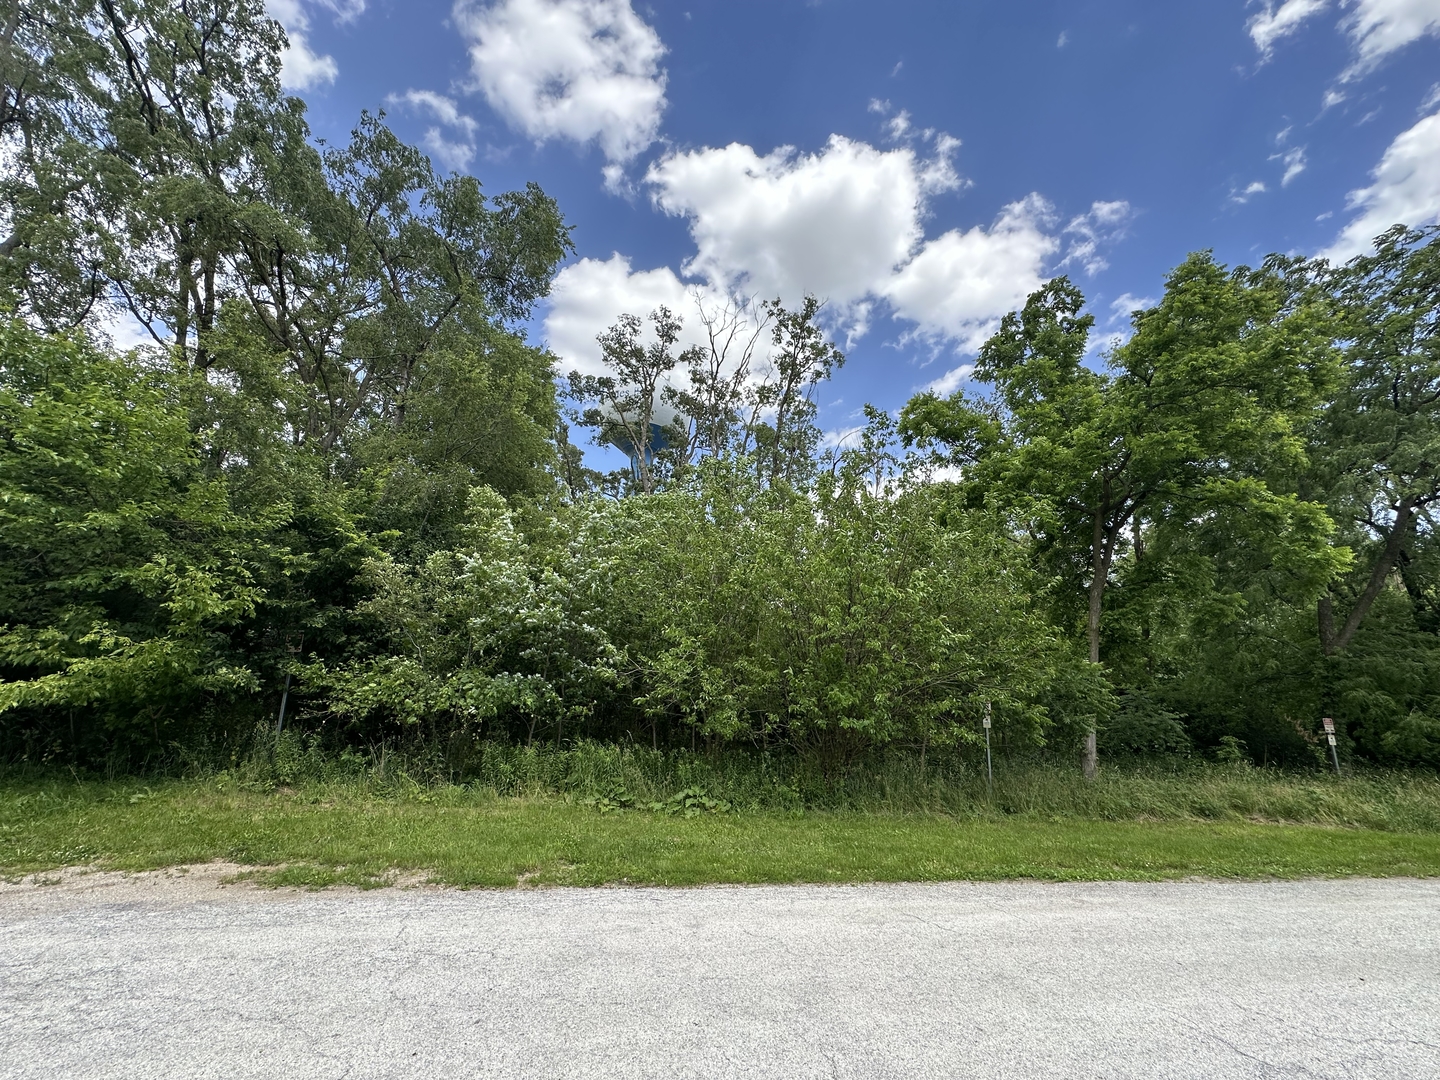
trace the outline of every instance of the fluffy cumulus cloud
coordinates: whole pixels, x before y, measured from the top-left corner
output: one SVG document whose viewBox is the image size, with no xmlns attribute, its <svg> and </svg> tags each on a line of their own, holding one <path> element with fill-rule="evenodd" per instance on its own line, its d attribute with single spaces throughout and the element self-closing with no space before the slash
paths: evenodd
<svg viewBox="0 0 1440 1080">
<path fill-rule="evenodd" d="M 1373 238 L 1395 224 L 1418 226 L 1440 222 L 1440 112 L 1424 118 L 1393 141 L 1372 174 L 1372 184 L 1349 194 L 1349 204 L 1355 215 L 1330 248 L 1321 253 L 1335 262 L 1366 251 Z"/>
<path fill-rule="evenodd" d="M 1338 0 L 1338 6 L 1329 0 L 1284 0 L 1279 4 L 1266 0 L 1261 11 L 1250 18 L 1247 29 L 1263 58 L 1269 58 L 1277 41 L 1296 32 L 1311 17 L 1337 6 L 1345 12 L 1339 26 L 1352 41 L 1355 57 L 1342 76 L 1343 80 L 1353 80 L 1371 71 L 1388 56 L 1420 38 L 1440 33 L 1440 0 Z"/>
<path fill-rule="evenodd" d="M 731 296 L 776 297 L 794 305 L 807 293 L 826 299 L 833 326 L 851 340 L 864 333 L 877 313 L 889 312 L 902 322 L 904 336 L 940 349 L 972 350 L 1052 272 L 1070 267 L 1094 274 L 1105 267 L 1104 249 L 1121 238 L 1133 214 L 1127 202 L 1100 202 L 1067 222 L 1035 193 L 1004 208 L 991 224 L 924 237 L 932 199 L 965 186 L 952 163 L 959 141 L 932 130 L 918 133 L 909 144 L 885 149 L 835 135 L 814 154 L 784 147 L 764 155 L 743 144 L 670 153 L 652 165 L 643 180 L 658 209 L 687 220 L 695 248 L 678 275 L 667 268 L 634 272 L 624 257 L 582 260 L 561 272 L 552 294 L 546 328 L 550 346 L 569 365 L 589 369 L 599 357 L 593 338 L 623 312 L 645 315 L 661 302 L 689 318 L 696 308 L 688 291 L 698 288 L 711 304 Z M 941 376 L 947 387 L 962 375 Z"/>
<path fill-rule="evenodd" d="M 886 151 L 834 135 L 820 153 L 800 154 L 786 146 L 764 156 L 741 144 L 670 154 L 652 166 L 646 177 L 656 204 L 665 212 L 688 219 L 697 253 L 683 267 L 686 273 L 738 292 L 777 296 L 793 304 L 806 292 L 825 297 L 838 311 L 855 314 L 866 296 L 877 295 L 898 266 L 907 261 L 923 236 L 922 221 L 927 197 L 957 187 L 960 182 L 947 156 L 923 160 L 910 146 Z"/>
<path fill-rule="evenodd" d="M 977 227 L 967 231 L 952 230 L 928 242 L 882 289 L 898 316 L 915 324 L 918 335 L 934 339 L 951 339 L 967 349 L 977 349 L 1000 316 L 1018 306 L 1043 283 L 1046 265 L 1060 248 L 1060 240 L 1047 229 L 1054 224 L 1054 211 L 1042 197 L 1034 194 L 1005 208 L 989 228 Z"/>
<path fill-rule="evenodd" d="M 281 82 L 286 89 L 307 91 L 323 84 L 333 83 L 338 75 L 338 66 L 332 57 L 315 53 L 308 42 L 309 18 L 301 0 L 266 0 L 266 12 L 284 27 L 288 43 L 282 57 Z"/>
<path fill-rule="evenodd" d="M 468 167 L 476 152 L 475 137 L 478 126 L 473 118 L 463 114 L 455 100 L 432 91 L 411 89 L 402 94 L 392 94 L 387 99 L 387 104 L 414 112 L 435 122 L 427 129 L 421 141 L 432 157 L 442 165 L 453 170 L 462 170 Z"/>
<path fill-rule="evenodd" d="M 696 305 L 697 296 L 708 304 L 723 302 L 723 296 L 707 286 L 684 283 L 669 267 L 634 272 L 629 259 L 617 254 L 606 260 L 587 258 L 565 267 L 555 278 L 549 299 L 550 309 L 545 322 L 547 345 L 561 361 L 562 371 L 577 370 L 587 374 L 605 374 L 596 336 L 614 323 L 622 312 L 645 317 L 663 304 L 683 320 L 681 348 L 703 343 Z"/>
<path fill-rule="evenodd" d="M 350 21 L 364 12 L 367 0 L 307 0 L 269 0 L 265 0 L 266 13 L 285 28 L 288 44 L 282 56 L 281 83 L 287 89 L 303 91 L 334 82 L 338 75 L 338 66 L 332 56 L 315 53 L 309 42 L 310 22 L 308 8 L 322 8 L 329 11 L 338 22 Z"/>
<path fill-rule="evenodd" d="M 660 64 L 666 50 L 656 32 L 635 13 L 629 0 L 458 0 L 454 12 L 455 23 L 468 41 L 474 82 L 489 104 L 514 127 L 534 140 L 567 139 L 582 144 L 597 143 L 610 162 L 628 162 L 656 140 L 665 103 L 666 74 Z"/>
</svg>

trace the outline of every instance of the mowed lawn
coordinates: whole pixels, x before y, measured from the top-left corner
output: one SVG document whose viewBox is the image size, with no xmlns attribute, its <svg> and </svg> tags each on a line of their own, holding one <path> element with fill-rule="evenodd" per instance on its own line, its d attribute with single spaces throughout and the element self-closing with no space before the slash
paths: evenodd
<svg viewBox="0 0 1440 1080">
<path fill-rule="evenodd" d="M 136 871 L 220 860 L 252 866 L 259 881 L 276 884 L 383 884 L 400 874 L 458 886 L 759 883 L 1031 879 L 1068 880 L 1346 876 L 1440 876 L 1440 834 L 1239 821 L 1118 821 L 864 813 L 708 813 L 689 817 L 631 809 L 609 813 L 562 799 L 387 797 L 338 794 L 216 792 L 201 785 L 172 784 L 155 792 L 36 789 L 0 792 L 0 872 L 10 878 L 70 865 Z"/>
</svg>

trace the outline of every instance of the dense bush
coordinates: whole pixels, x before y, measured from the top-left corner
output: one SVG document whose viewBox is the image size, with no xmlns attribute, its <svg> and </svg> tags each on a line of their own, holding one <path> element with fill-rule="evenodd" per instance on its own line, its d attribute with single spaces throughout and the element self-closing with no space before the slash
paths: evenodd
<svg viewBox="0 0 1440 1080">
<path fill-rule="evenodd" d="M 35 0 L 4 41 L 6 68 L 32 88 L 0 116 L 0 455 L 0 755 L 13 760 L 123 769 L 240 761 L 285 724 L 323 761 L 392 747 L 464 770 L 477 742 L 563 746 L 575 740 L 792 756 L 828 776 L 884 753 L 958 767 L 979 757 L 987 711 L 994 745 L 1070 758 L 1093 735 L 1105 754 L 1323 766 L 1322 716 L 1336 719 L 1344 759 L 1440 766 L 1440 315 L 1440 229 L 1393 229 L 1344 267 L 1282 255 L 1232 270 L 1203 252 L 1183 260 L 1123 343 L 1096 361 L 1085 296 L 1063 276 L 1045 284 L 984 343 L 969 387 L 946 398 L 921 393 L 896 418 L 867 407 L 864 430 L 827 440 L 817 424 L 819 389 L 845 361 L 817 298 L 624 313 L 598 341 L 607 373 L 558 381 L 554 357 L 526 341 L 525 327 L 573 244 L 558 205 L 537 187 L 488 196 L 473 176 L 442 176 L 376 116 L 361 115 L 346 145 L 320 145 L 279 79 L 284 36 L 260 0 L 135 3 Z M 631 468 L 597 474 L 570 437 L 579 428 L 628 455 Z M 155 345 L 121 354 L 103 339 L 117 318 L 140 324 Z M 711 345 L 676 352 L 684 318 L 700 319 Z"/>
</svg>

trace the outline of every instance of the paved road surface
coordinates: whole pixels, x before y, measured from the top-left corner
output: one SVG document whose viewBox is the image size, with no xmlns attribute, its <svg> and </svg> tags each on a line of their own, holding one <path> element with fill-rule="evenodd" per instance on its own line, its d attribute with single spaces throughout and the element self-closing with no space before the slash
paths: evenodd
<svg viewBox="0 0 1440 1080">
<path fill-rule="evenodd" d="M 497 892 L 404 891 L 302 894 L 215 887 L 213 878 L 0 889 L 0 1076 L 19 1078 L 665 1077 L 900 1078 L 1440 1077 L 1440 882 L 1370 881 L 1234 884 L 996 884 Z"/>
</svg>

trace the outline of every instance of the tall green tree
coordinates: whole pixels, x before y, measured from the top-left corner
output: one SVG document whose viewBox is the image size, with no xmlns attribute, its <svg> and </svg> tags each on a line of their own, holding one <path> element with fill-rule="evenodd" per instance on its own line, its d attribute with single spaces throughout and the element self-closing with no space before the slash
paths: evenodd
<svg viewBox="0 0 1440 1080">
<path fill-rule="evenodd" d="M 274 140 L 273 129 L 297 124 L 302 113 L 280 92 L 279 73 L 285 34 L 258 0 L 79 0 L 73 3 L 21 0 L 12 9 L 11 69 L 20 73 L 11 97 L 24 101 L 6 179 L 10 216 L 3 277 L 27 313 L 48 326 L 73 322 L 76 312 L 124 311 L 164 346 L 180 349 L 201 369 L 210 361 L 206 335 L 214 328 L 223 300 L 234 291 L 234 257 L 244 220 L 264 207 L 255 147 Z M 32 84 L 38 92 L 27 99 L 23 88 Z"/>
<path fill-rule="evenodd" d="M 1135 315 L 1133 337 L 1110 355 L 1107 372 L 1085 364 L 1092 318 L 1083 313 L 1084 297 L 1066 278 L 1057 279 L 1031 297 L 1022 311 L 1008 316 L 980 353 L 975 377 L 995 386 L 992 399 L 922 396 L 906 406 L 901 429 L 912 443 L 941 447 L 944 459 L 961 467 L 968 483 L 1010 509 L 1060 576 L 1084 596 L 1083 615 L 1089 660 L 1100 664 L 1104 605 L 1119 556 L 1142 550 L 1145 532 L 1203 527 L 1219 516 L 1265 509 L 1288 523 L 1281 535 L 1293 547 L 1291 562 L 1313 582 L 1324 581 L 1336 565 L 1322 510 L 1268 486 L 1265 478 L 1300 460 L 1304 445 L 1294 429 L 1325 377 L 1327 354 L 1308 305 L 1294 302 L 1280 269 L 1228 272 L 1206 255 L 1196 255 L 1171 274 L 1161 303 Z M 1085 770 L 1093 774 L 1098 752 L 1093 731 L 1086 739 Z"/>
<path fill-rule="evenodd" d="M 1344 319 L 1342 335 L 1347 338 L 1340 386 L 1314 426 L 1311 453 L 1314 464 L 1310 479 L 1317 497 L 1325 500 L 1358 556 L 1353 574 L 1337 577 L 1318 601 L 1318 633 L 1326 656 L 1347 650 L 1392 574 L 1416 559 L 1416 546 L 1433 543 L 1432 509 L 1440 500 L 1440 241 L 1440 227 L 1411 231 L 1398 226 L 1378 239 L 1373 252 L 1356 258 L 1337 272 L 1336 284 Z"/>
<path fill-rule="evenodd" d="M 265 165 L 270 211 L 252 220 L 243 238 L 247 321 L 256 336 L 281 357 L 304 390 L 304 408 L 292 419 L 293 437 L 329 453 L 351 432 L 378 423 L 402 428 L 424 381 L 416 378 L 435 353 L 449 351 L 452 365 L 462 356 L 481 357 L 490 343 L 514 356 L 513 345 L 499 345 L 498 331 L 513 332 L 547 291 L 560 261 L 572 247 L 558 206 L 536 186 L 486 199 L 473 176 L 437 177 L 424 154 L 400 141 L 376 116 L 365 115 L 347 147 L 323 153 L 292 135 L 270 150 Z M 551 407 L 535 419 L 549 432 Z"/>
</svg>

